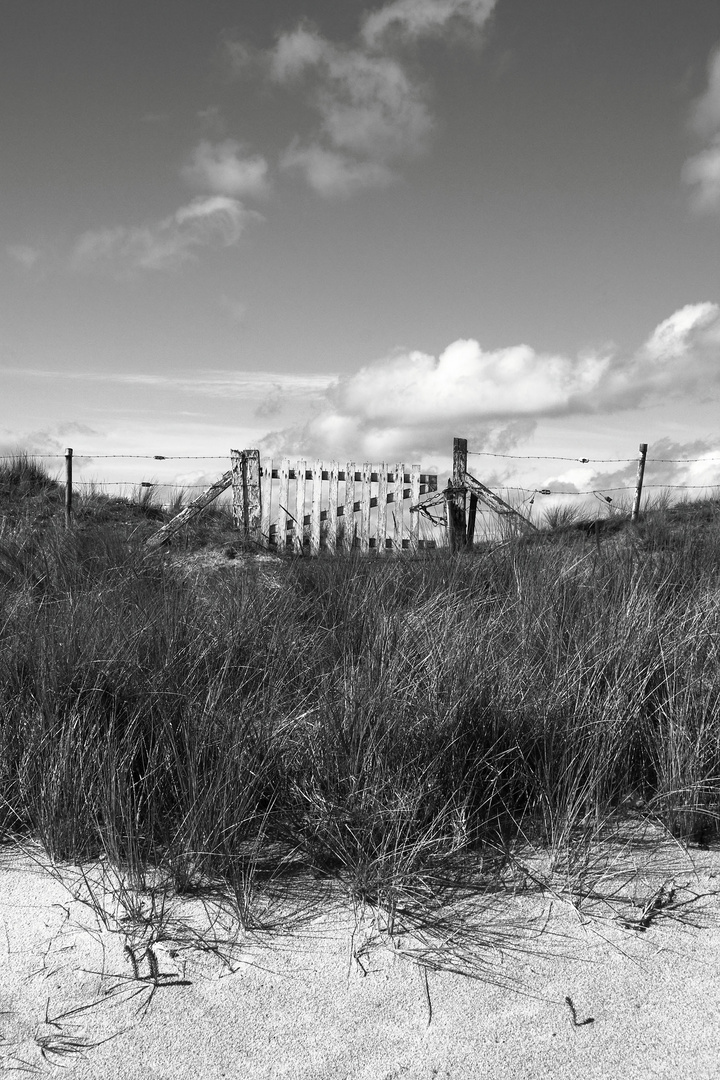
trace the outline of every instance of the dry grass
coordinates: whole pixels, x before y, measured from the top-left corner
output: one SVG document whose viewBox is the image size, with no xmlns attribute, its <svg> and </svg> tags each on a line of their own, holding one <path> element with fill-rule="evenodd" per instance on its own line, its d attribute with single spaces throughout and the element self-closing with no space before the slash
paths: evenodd
<svg viewBox="0 0 720 1080">
<path fill-rule="evenodd" d="M 419 962 L 475 973 L 503 948 L 526 947 L 531 928 L 496 919 L 498 898 L 522 889 L 557 896 L 581 912 L 635 924 L 640 931 L 692 902 L 692 886 L 678 867 L 638 885 L 641 845 L 628 838 L 628 823 L 651 830 L 656 853 L 670 836 L 676 851 L 716 843 L 720 810 L 720 530 L 716 504 L 658 510 L 632 530 L 621 521 L 599 540 L 570 523 L 478 555 L 451 558 L 444 550 L 417 558 L 286 559 L 269 568 L 257 558 L 207 559 L 189 575 L 186 566 L 198 549 L 223 551 L 229 522 L 209 515 L 181 538 L 174 552 L 147 554 L 140 541 L 154 527 L 151 500 L 138 505 L 91 495 L 70 532 L 61 527 L 62 502 L 51 481 L 23 468 L 20 500 L 7 476 L 0 476 L 6 510 L 0 535 L 0 710 L 0 825 L 8 835 L 37 837 L 52 859 L 84 862 L 102 857 L 121 874 L 109 891 L 134 924 L 126 936 L 140 977 L 158 989 L 152 950 L 165 931 L 163 897 L 211 888 L 244 928 L 271 928 L 323 905 L 330 881 L 351 903 L 376 911 L 389 940 L 405 937 Z"/>
</svg>

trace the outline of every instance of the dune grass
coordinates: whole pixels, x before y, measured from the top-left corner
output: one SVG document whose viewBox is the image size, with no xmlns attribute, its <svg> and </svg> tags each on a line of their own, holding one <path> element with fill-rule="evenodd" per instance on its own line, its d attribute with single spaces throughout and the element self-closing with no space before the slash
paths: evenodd
<svg viewBox="0 0 720 1080">
<path fill-rule="evenodd" d="M 576 530 L 540 533 L 478 555 L 451 557 L 443 550 L 416 557 L 290 558 L 268 565 L 251 558 L 189 578 L 181 567 L 192 537 L 179 541 L 179 555 L 146 551 L 140 542 L 146 506 L 103 509 L 96 493 L 72 530 L 62 529 L 62 502 L 39 472 L 23 489 L 35 511 L 5 515 L 0 533 L 0 826 L 7 834 L 35 836 L 54 860 L 91 860 L 103 853 L 141 884 L 153 867 L 178 891 L 193 891 L 204 881 L 221 883 L 244 925 L 263 925 L 272 891 L 304 874 L 318 884 L 336 880 L 353 903 L 368 903 L 407 926 L 447 925 L 454 902 L 537 879 L 527 853 L 544 858 L 543 887 L 563 887 L 576 904 L 597 893 L 625 822 L 649 822 L 683 844 L 707 845 L 715 839 L 720 808 L 720 520 L 715 502 L 686 516 L 670 507 L 598 545 Z M 197 527 L 203 544 L 212 533 L 212 518 Z"/>
</svg>

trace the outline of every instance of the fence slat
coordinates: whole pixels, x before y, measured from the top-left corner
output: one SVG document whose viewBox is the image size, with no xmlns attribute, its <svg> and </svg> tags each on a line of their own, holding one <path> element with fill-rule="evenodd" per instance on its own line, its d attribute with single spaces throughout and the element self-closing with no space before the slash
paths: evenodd
<svg viewBox="0 0 720 1080">
<path fill-rule="evenodd" d="M 276 531 L 277 546 L 280 551 L 284 552 L 287 544 L 287 526 L 289 506 L 289 483 L 290 461 L 286 458 L 281 461 L 278 473 L 280 482 L 278 499 L 279 503 L 277 533 Z"/>
<path fill-rule="evenodd" d="M 384 553 L 386 549 L 387 513 L 388 477 L 387 464 L 383 462 L 379 467 L 378 471 L 377 510 L 377 526 L 376 530 L 377 544 L 377 549 L 379 553 Z"/>
<path fill-rule="evenodd" d="M 394 465 L 393 506 L 394 527 L 393 532 L 393 546 L 395 550 L 402 551 L 403 525 L 404 465 L 399 463 Z"/>
<path fill-rule="evenodd" d="M 269 546 L 272 505 L 273 479 L 272 481 L 272 462 L 268 465 L 262 466 L 261 471 L 262 478 L 261 515 L 261 541 L 265 546 Z"/>
<path fill-rule="evenodd" d="M 345 477 L 345 494 L 343 520 L 343 547 L 345 551 L 350 552 L 354 546 L 355 528 L 354 512 L 355 496 L 355 462 L 346 464 Z"/>
<path fill-rule="evenodd" d="M 322 474 L 323 470 L 321 461 L 314 461 L 312 469 L 311 518 L 310 523 L 310 554 L 314 556 L 319 554 L 320 550 L 321 532 L 320 526 L 321 518 L 322 486 Z"/>
<path fill-rule="evenodd" d="M 372 465 L 364 462 L 361 477 L 360 522 L 360 550 L 366 553 L 370 548 L 370 510 Z"/>
<path fill-rule="evenodd" d="M 328 471 L 328 502 L 327 525 L 327 546 L 329 554 L 335 554 L 337 546 L 338 472 L 338 463 L 333 461 L 330 464 Z"/>
<path fill-rule="evenodd" d="M 296 463 L 296 489 L 295 512 L 295 526 L 293 531 L 294 543 L 299 554 L 303 553 L 305 495 L 306 493 L 306 463 L 302 461 Z"/>
<path fill-rule="evenodd" d="M 411 469 L 410 478 L 410 495 L 411 505 L 418 505 L 420 498 L 420 465 L 413 465 Z M 410 532 L 410 546 L 412 550 L 417 551 L 419 546 L 419 537 L 420 515 L 417 511 L 410 515 L 411 519 Z"/>
</svg>

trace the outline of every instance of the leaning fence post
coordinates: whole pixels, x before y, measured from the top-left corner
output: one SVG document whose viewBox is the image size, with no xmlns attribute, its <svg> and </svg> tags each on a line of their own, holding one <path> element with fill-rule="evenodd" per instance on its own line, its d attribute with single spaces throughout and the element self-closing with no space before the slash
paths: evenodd
<svg viewBox="0 0 720 1080">
<path fill-rule="evenodd" d="M 453 445 L 453 472 L 446 494 L 450 551 L 454 553 L 464 548 L 466 544 L 465 480 L 465 476 L 467 469 L 467 440 L 455 437 Z"/>
<path fill-rule="evenodd" d="M 641 497 L 648 444 L 642 442 L 639 446 L 640 455 L 638 460 L 638 464 L 635 495 L 631 515 L 631 521 L 636 522 L 639 515 Z"/>
<path fill-rule="evenodd" d="M 66 448 L 65 456 L 66 468 L 65 514 L 65 527 L 70 529 L 72 517 L 72 472 L 73 448 Z"/>
</svg>

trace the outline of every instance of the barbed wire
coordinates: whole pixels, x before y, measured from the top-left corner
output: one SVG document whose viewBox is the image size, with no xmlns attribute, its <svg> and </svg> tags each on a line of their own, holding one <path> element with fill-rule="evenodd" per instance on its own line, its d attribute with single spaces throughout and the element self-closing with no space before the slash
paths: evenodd
<svg viewBox="0 0 720 1080">
<path fill-rule="evenodd" d="M 590 463 L 619 463 L 632 464 L 637 462 L 637 457 L 629 458 L 596 459 L 583 457 L 570 457 L 550 455 L 524 455 L 504 454 L 481 451 L 467 451 L 468 455 L 518 460 L 546 460 L 572 462 L 585 464 Z M 646 462 L 677 463 L 715 462 L 720 461 L 720 457 L 706 458 L 656 458 L 646 457 Z"/>
<path fill-rule="evenodd" d="M 225 460 L 230 456 L 227 454 L 211 456 L 205 455 L 170 455 L 112 454 L 95 454 L 91 453 L 81 454 L 72 453 L 73 461 L 84 459 L 127 459 L 156 460 Z M 64 460 L 67 455 L 60 453 L 58 454 L 27 454 L 30 459 L 49 459 Z M 0 455 L 0 460 L 12 460 L 17 458 L 19 454 Z"/>
<path fill-rule="evenodd" d="M 551 455 L 523 455 L 503 454 L 491 452 L 479 451 L 467 451 L 468 455 L 519 460 L 546 460 L 563 461 L 581 463 L 616 463 L 620 462 L 629 463 L 636 460 L 635 458 L 625 458 L 597 459 L 570 457 Z"/>
<path fill-rule="evenodd" d="M 123 487 L 141 487 L 145 488 L 178 486 L 185 490 L 197 489 L 198 490 L 207 490 L 208 484 L 199 485 L 195 484 L 175 484 L 171 481 L 167 482 L 159 481 L 153 482 L 132 480 L 116 481 L 82 481 L 73 479 L 72 483 L 72 487 L 87 487 L 96 488 L 100 491 L 104 487 L 116 486 Z"/>
</svg>

